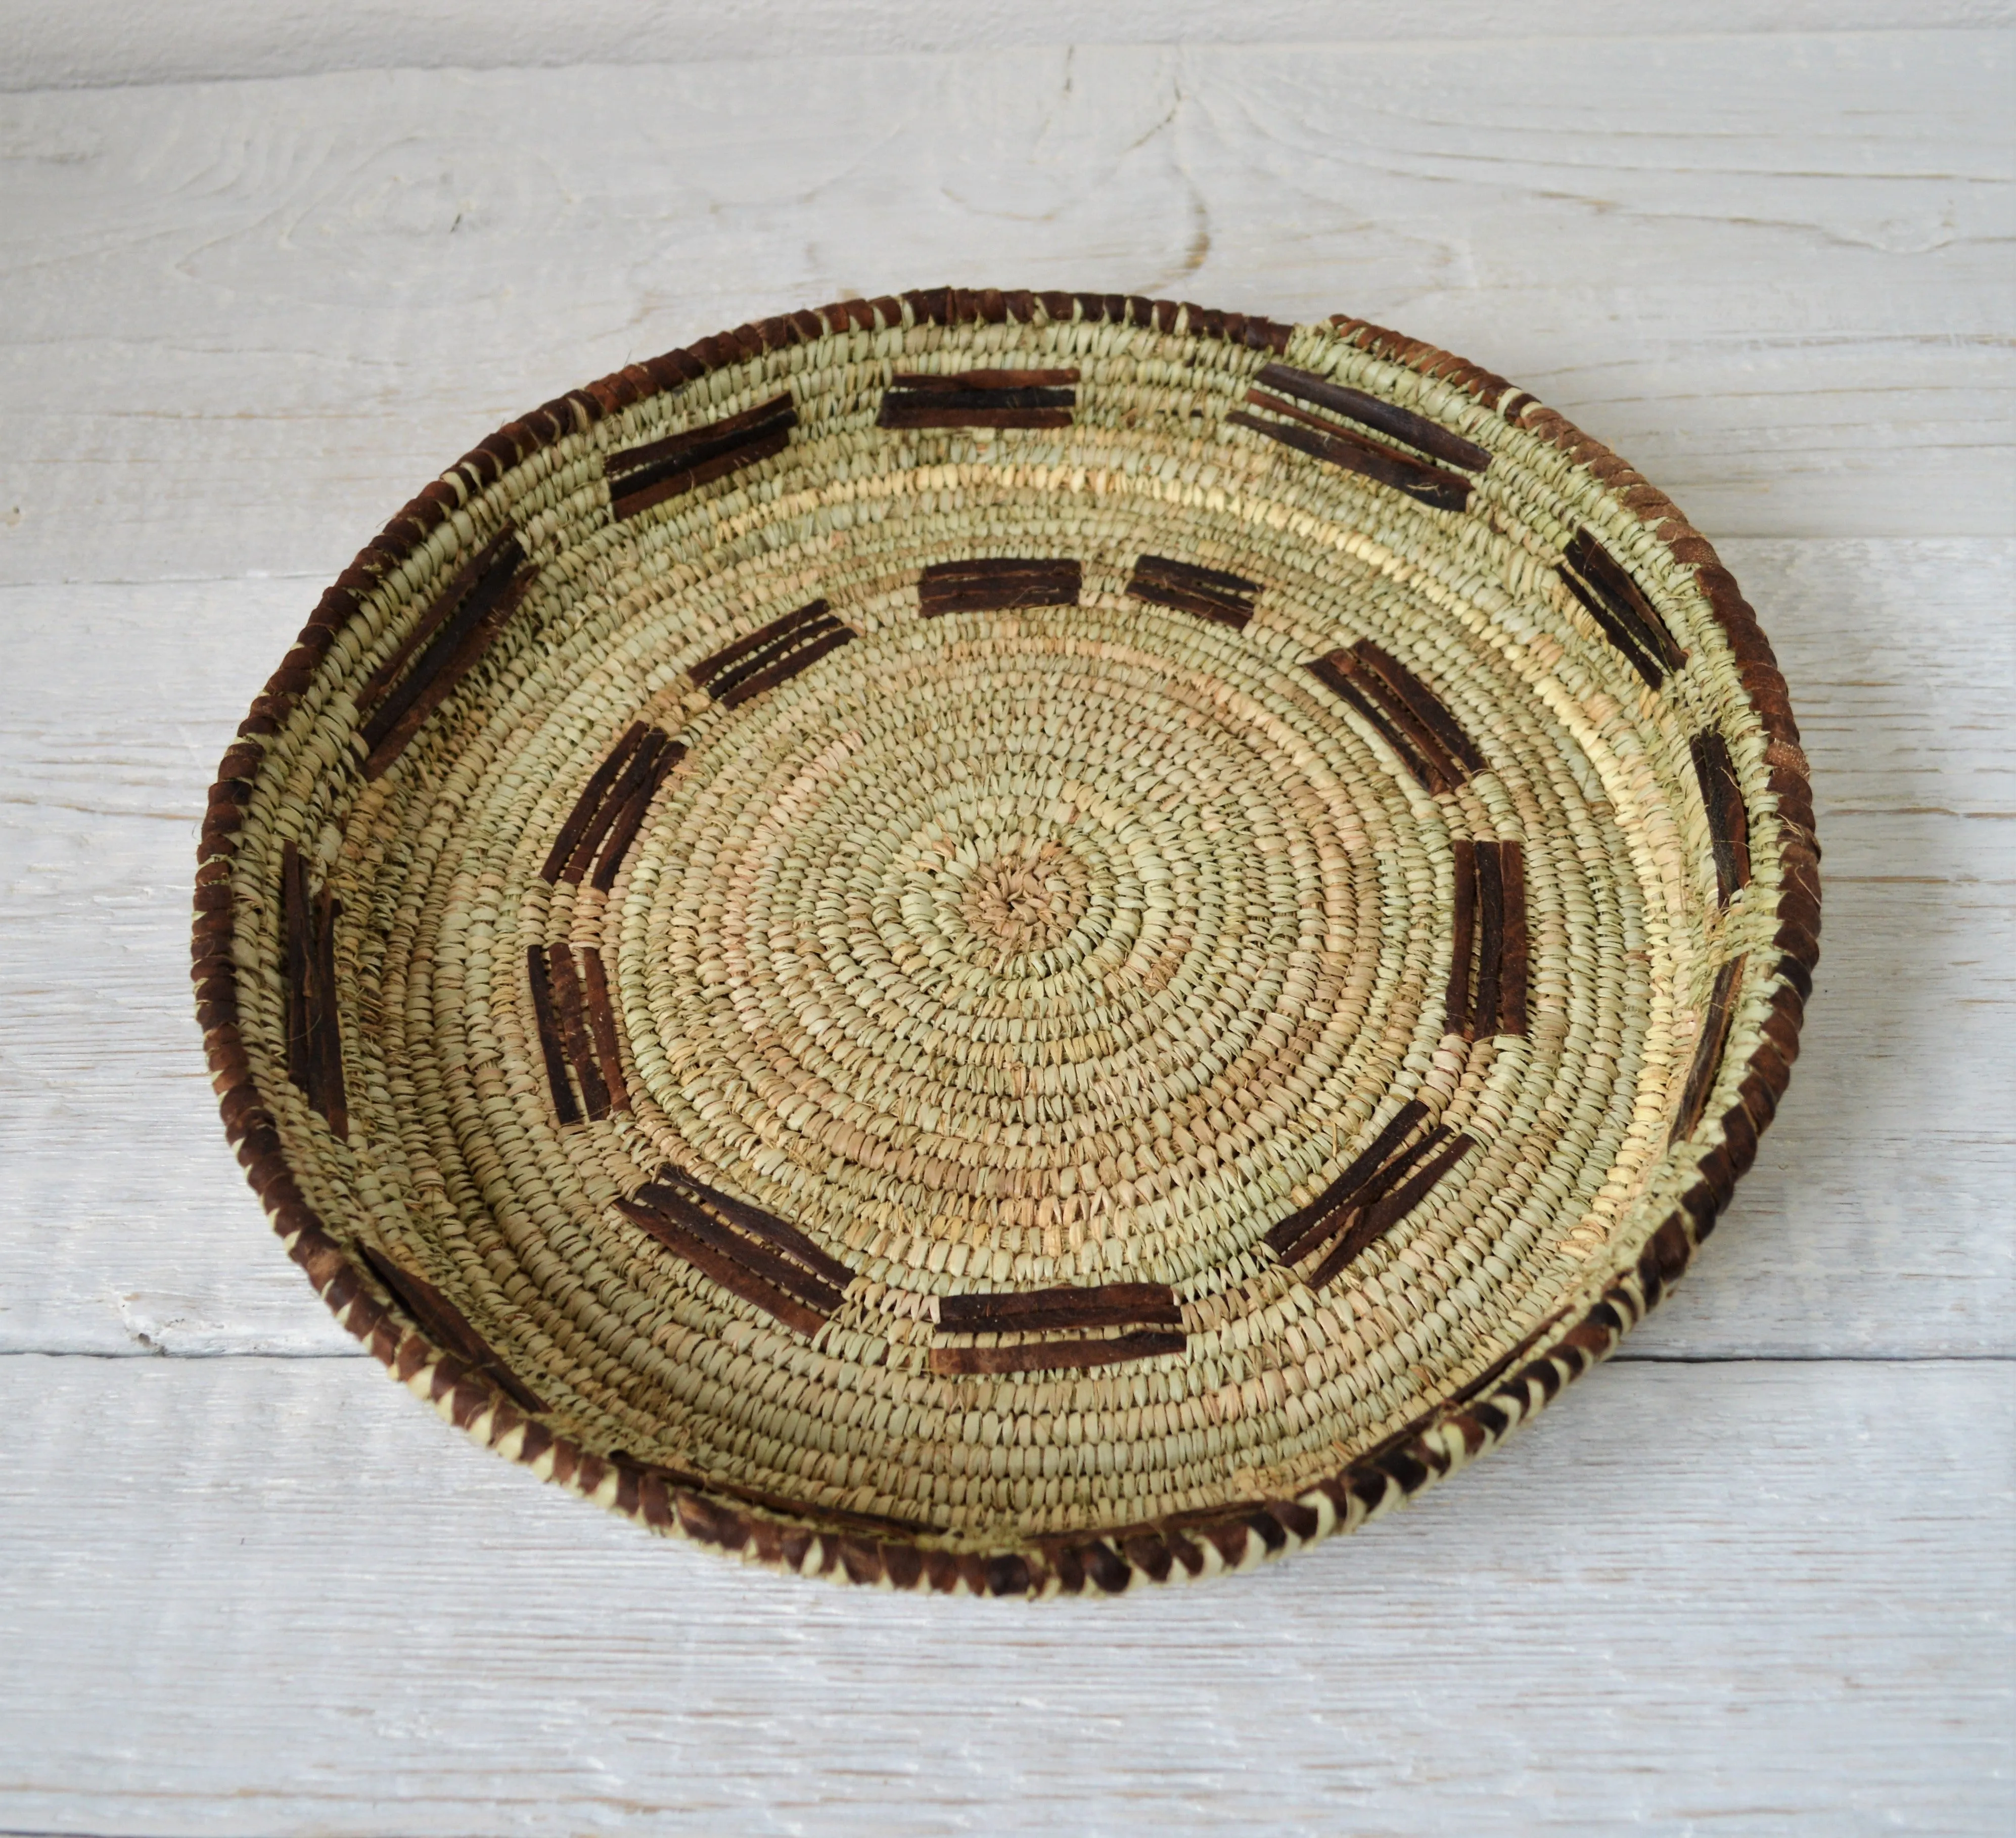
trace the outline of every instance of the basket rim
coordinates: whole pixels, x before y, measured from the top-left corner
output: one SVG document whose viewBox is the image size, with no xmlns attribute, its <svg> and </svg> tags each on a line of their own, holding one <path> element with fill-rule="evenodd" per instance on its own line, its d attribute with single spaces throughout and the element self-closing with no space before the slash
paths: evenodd
<svg viewBox="0 0 2016 1838">
<path fill-rule="evenodd" d="M 1029 1540 L 983 1554 L 920 1544 L 920 1527 L 777 1499 L 736 1485 L 592 1451 L 525 1415 L 484 1376 L 380 1299 L 378 1279 L 345 1253 L 306 1201 L 255 1080 L 238 1023 L 232 869 L 237 837 L 266 753 L 333 645 L 375 587 L 470 500 L 542 449 L 647 398 L 764 354 L 844 333 L 921 326 L 1098 322 L 1284 353 L 1294 326 L 1143 297 L 942 288 L 830 304 L 740 326 L 572 390 L 488 436 L 401 509 L 326 592 L 221 758 L 198 842 L 192 955 L 200 1026 L 226 1134 L 275 1232 L 338 1321 L 401 1380 L 461 1430 L 535 1473 L 661 1532 L 713 1546 L 766 1566 L 866 1584 L 1005 1596 L 1121 1592 L 1134 1581 L 1184 1577 L 1190 1566 L 1171 1564 L 1168 1538 L 1186 1539 L 1215 1571 L 1233 1570 L 1358 1525 L 1405 1501 L 1497 1444 L 1610 1352 L 1683 1274 L 1748 1168 L 1787 1084 L 1819 953 L 1820 890 L 1809 772 L 1776 656 L 1733 577 L 1672 500 L 1607 448 L 1504 379 L 1423 341 L 1340 314 L 1319 325 L 1366 354 L 1456 388 L 1583 469 L 1690 574 L 1727 642 L 1751 710 L 1762 727 L 1780 839 L 1772 1013 L 1745 1063 L 1736 1102 L 1695 1131 L 1721 1141 L 1697 1159 L 1696 1178 L 1639 1254 L 1592 1304 L 1551 1316 L 1481 1376 L 1295 1498 L 1258 1498 L 1172 1519 Z"/>
</svg>

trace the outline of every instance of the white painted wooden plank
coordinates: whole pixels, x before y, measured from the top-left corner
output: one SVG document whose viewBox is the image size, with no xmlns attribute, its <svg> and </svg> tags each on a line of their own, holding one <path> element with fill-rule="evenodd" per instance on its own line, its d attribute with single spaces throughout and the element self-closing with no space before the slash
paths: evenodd
<svg viewBox="0 0 2016 1838">
<path fill-rule="evenodd" d="M 715 1555 L 662 1545 L 470 1446 L 376 1372 L 347 1362 L 40 1360 L 0 1359 L 11 1476 L 0 1507 L 0 1826 L 128 1834 L 1315 1831 L 1377 1834 L 1993 1834 L 2010 1829 L 2012 1800 L 2012 1408 L 2006 1365 L 1614 1366 L 1591 1376 L 1527 1434 L 1403 1514 L 1254 1577 L 1092 1606 L 902 1599 L 745 1573 Z"/>
<path fill-rule="evenodd" d="M 2016 1278 L 2007 1221 L 2016 1189 L 2008 1092 L 2016 1083 L 2016 543 L 1733 542 L 1726 551 L 1779 648 L 1813 760 L 1827 883 L 1823 957 L 1806 1046 L 1787 1102 L 1729 1220 L 1680 1293 L 1631 1343 L 1634 1355 L 2016 1352 Z M 193 843 L 209 774 L 241 713 L 322 585 L 305 581 L 0 590 L 10 671 L 0 694 L 0 1349 L 113 1352 L 348 1351 L 351 1346 L 272 1240 L 223 1144 L 202 1068 L 185 969 Z"/>
<path fill-rule="evenodd" d="M 0 90 L 288 76 L 359 68 L 528 67 L 866 55 L 1086 42 L 1234 44 L 1636 36 L 1663 23 L 1600 0 L 1445 0 L 1431 9 L 1403 9 L 1370 0 L 1106 0 L 1095 13 L 1070 0 L 971 0 L 954 10 L 927 0 L 743 0 L 731 9 L 698 0 L 578 0 L 562 11 L 535 0 L 353 0 L 334 8 L 302 0 L 73 0 L 57 9 L 25 0 L 0 0 L 0 22 L 10 44 Z M 1674 23 L 1692 34 L 1978 27 L 2010 23 L 2016 11 L 2003 0 L 1696 0 Z"/>
<path fill-rule="evenodd" d="M 0 581 L 333 572 L 416 486 L 507 417 L 605 371 L 743 319 L 841 295 L 952 280 L 1166 293 L 1294 317 L 1349 310 L 1436 340 L 1517 378 L 1632 458 L 1715 534 L 2006 534 L 2012 490 L 2008 34 L 1904 33 L 1712 39 L 1053 50 L 663 67 L 389 73 L 0 99 Z"/>
</svg>

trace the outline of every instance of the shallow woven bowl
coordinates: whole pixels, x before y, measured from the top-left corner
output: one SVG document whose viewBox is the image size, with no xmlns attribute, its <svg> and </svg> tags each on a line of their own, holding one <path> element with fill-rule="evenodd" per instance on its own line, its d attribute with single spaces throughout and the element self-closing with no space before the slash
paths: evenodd
<svg viewBox="0 0 2016 1838">
<path fill-rule="evenodd" d="M 423 491 L 329 591 L 225 755 L 201 840 L 194 955 L 201 1020 L 229 1132 L 279 1234 L 339 1318 L 412 1389 L 479 1441 L 651 1528 L 803 1573 L 977 1594 L 1102 1591 L 1234 1569 L 1359 1524 L 1490 1447 L 1609 1350 L 1680 1272 L 1746 1167 L 1786 1081 L 1818 948 L 1817 855 L 1805 762 L 1773 655 L 1730 576 L 1661 493 L 1520 390 L 1452 357 L 1352 319 L 1302 327 L 1134 298 L 938 291 L 796 313 L 626 370 L 510 424 Z"/>
</svg>

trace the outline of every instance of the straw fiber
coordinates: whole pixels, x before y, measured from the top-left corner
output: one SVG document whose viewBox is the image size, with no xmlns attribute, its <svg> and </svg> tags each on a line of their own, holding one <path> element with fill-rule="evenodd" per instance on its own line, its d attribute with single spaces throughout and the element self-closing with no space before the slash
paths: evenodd
<svg viewBox="0 0 2016 1838">
<path fill-rule="evenodd" d="M 1708 1233 L 1784 1088 L 1818 946 L 1817 854 L 1804 758 L 1773 655 L 1730 577 L 1661 494 L 1530 397 L 1471 365 L 1355 320 L 1304 327 L 1132 298 L 939 291 L 800 311 L 625 371 L 510 424 L 426 488 L 330 589 L 225 756 L 200 850 L 194 975 L 225 1125 L 278 1232 L 339 1318 L 410 1387 L 480 1441 L 650 1527 L 802 1573 L 949 1592 L 1096 1593 L 1237 1569 L 1363 1522 L 1495 1444 L 1618 1342 Z"/>
</svg>

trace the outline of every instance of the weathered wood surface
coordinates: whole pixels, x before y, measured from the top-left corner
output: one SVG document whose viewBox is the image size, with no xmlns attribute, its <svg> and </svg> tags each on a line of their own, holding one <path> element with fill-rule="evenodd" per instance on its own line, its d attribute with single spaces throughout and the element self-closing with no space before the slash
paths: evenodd
<svg viewBox="0 0 2016 1838">
<path fill-rule="evenodd" d="M 9 1551 L 0 1612 L 0 1805 L 12 1829 L 177 1834 L 915 1832 L 1463 1833 L 1984 1834 L 2008 1829 L 2012 1460 L 2005 1367 L 1984 1363 L 1611 1366 L 1490 1461 L 1397 1516 L 1256 1577 L 1085 1606 L 898 1599 L 774 1578 L 653 1541 L 561 1496 L 448 1432 L 376 1370 L 323 1361 L 100 1361 L 0 1360 L 13 1475 L 0 1514 Z"/>
<path fill-rule="evenodd" d="M 952 281 L 1167 294 L 1291 318 L 1348 311 L 1433 340 L 1515 378 L 1631 459 L 1714 535 L 2004 534 L 2016 469 L 2010 440 L 2008 52 L 2003 34 L 1926 32 L 1694 39 L 1004 51 L 982 56 L 476 73 L 362 72 L 293 81 L 0 96 L 6 208 L 0 215 L 0 581 L 333 573 L 397 502 L 503 420 L 597 374 L 743 319 L 850 293 Z"/>
<path fill-rule="evenodd" d="M 370 62 L 373 41 L 410 62 L 553 62 L 557 29 L 604 68 L 389 72 L 0 99 L 0 1833 L 970 1830 L 2000 1833 L 2016 1825 L 2012 1207 L 2016 1207 L 2016 618 L 2007 36 L 1972 31 L 1624 40 L 1613 8 L 1456 0 L 1421 30 L 1500 31 L 1502 40 L 821 58 L 837 20 L 874 52 L 930 46 L 945 15 L 899 0 L 793 8 L 795 58 L 655 70 L 599 45 L 626 8 L 691 57 L 761 58 L 781 13 L 616 0 L 582 9 L 260 6 L 135 8 L 7 11 L 11 81 L 86 81 Z M 184 975 L 191 842 L 218 752 L 325 581 L 417 484 L 505 418 L 595 374 L 744 318 L 860 290 L 999 279 L 1161 293 L 1291 317 L 1346 308 L 1435 339 L 1518 378 L 1643 466 L 1719 541 L 1780 649 L 1814 764 L 1827 884 L 1823 966 L 1792 1093 L 1723 1231 L 1661 1313 L 1529 1435 L 1406 1516 L 1257 1580 L 1089 1610 L 892 1600 L 780 1584 L 650 1541 L 467 1447 L 363 1364 L 280 1254 L 220 1142 Z M 1930 9 L 1712 0 L 1689 27 L 2006 23 L 2000 0 Z M 1060 15 L 1035 1 L 962 16 L 963 45 L 1014 45 Z M 1305 0 L 1256 5 L 1201 36 L 1294 37 Z M 1352 38 L 1391 40 L 1403 16 L 1353 4 L 1324 10 Z M 1108 37 L 1152 38 L 1155 6 L 1115 0 Z"/>
</svg>

